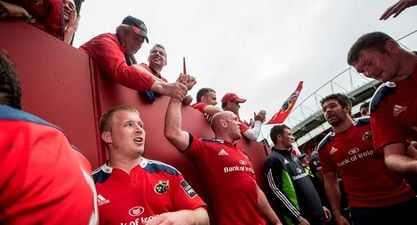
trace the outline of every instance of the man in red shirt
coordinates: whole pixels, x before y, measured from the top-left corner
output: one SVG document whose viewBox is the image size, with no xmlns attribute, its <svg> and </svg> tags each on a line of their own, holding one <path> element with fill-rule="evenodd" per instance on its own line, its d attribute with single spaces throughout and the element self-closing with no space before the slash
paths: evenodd
<svg viewBox="0 0 417 225">
<path fill-rule="evenodd" d="M 183 177 L 180 172 L 173 167 L 161 162 L 147 159 L 142 156 L 145 149 L 146 132 L 138 111 L 133 106 L 122 105 L 109 110 L 100 118 L 100 129 L 102 139 L 106 145 L 108 160 L 104 165 L 94 171 L 93 176 L 97 190 L 100 220 L 100 224 L 148 224 L 146 225 L 167 224 L 200 225 L 209 225 L 205 204 Z"/>
<path fill-rule="evenodd" d="M 6 17 L 15 18 L 19 18 L 24 19 L 35 26 L 64 41 L 65 25 L 64 11 L 63 4 L 63 0 L 23 0 L 18 2 L 10 0 L 0 0 L 0 19 Z"/>
<path fill-rule="evenodd" d="M 416 53 L 410 52 L 401 47 L 396 41 L 386 34 L 381 32 L 373 32 L 361 36 L 352 46 L 349 51 L 347 59 L 349 65 L 352 65 L 359 73 L 363 73 L 366 76 L 384 82 L 376 91 L 370 103 L 370 110 L 371 124 L 375 148 L 376 151 L 383 151 L 385 162 L 388 168 L 397 172 L 404 173 L 417 173 L 417 160 L 408 156 L 407 148 L 410 142 L 417 139 L 417 93 L 415 90 L 417 87 L 417 57 Z"/>
<path fill-rule="evenodd" d="M 341 198 L 338 181 L 338 175 L 342 180 L 349 204 L 351 219 L 354 224 L 373 225 L 410 224 L 414 224 L 415 218 L 414 214 L 417 210 L 417 200 L 414 193 L 404 179 L 404 178 L 390 170 L 385 166 L 383 158 L 380 152 L 374 152 L 373 135 L 368 117 L 361 117 L 354 122 L 350 114 L 351 110 L 351 103 L 348 97 L 342 94 L 333 94 L 324 98 L 321 102 L 325 118 L 332 128 L 332 131 L 319 143 L 318 150 L 321 164 L 323 172 L 325 189 L 330 203 L 332 207 L 335 220 L 338 225 L 347 225 L 350 223 L 342 215 L 342 211 L 340 205 Z"/>
<path fill-rule="evenodd" d="M 266 113 L 264 110 L 260 110 L 254 117 L 254 123 L 252 128 L 251 128 L 245 123 L 240 120 L 239 111 L 240 107 L 240 103 L 244 103 L 247 100 L 239 97 L 234 93 L 226 93 L 221 100 L 222 104 L 222 109 L 226 111 L 230 111 L 236 114 L 241 124 L 240 127 L 242 133 L 244 137 L 251 141 L 256 141 L 261 131 L 261 128 L 262 124 L 265 120 Z"/>
<path fill-rule="evenodd" d="M 211 88 L 201 88 L 197 93 L 196 98 L 197 102 L 190 106 L 194 107 L 193 108 L 198 110 L 203 113 L 206 119 L 210 122 L 213 116 L 218 112 L 222 111 L 222 109 L 218 107 L 214 106 L 217 104 L 217 99 L 215 90 Z"/>
<path fill-rule="evenodd" d="M 163 68 L 167 65 L 167 53 L 165 47 L 160 44 L 155 44 L 151 49 L 149 53 L 148 60 L 148 65 L 142 62 L 139 66 L 143 68 L 159 79 L 160 79 L 165 82 L 169 82 L 168 81 L 167 79 L 163 77 L 161 73 Z M 157 97 L 161 95 L 152 91 L 143 91 L 145 92 L 140 92 L 141 96 L 143 96 L 147 103 L 148 102 L 152 102 L 156 100 L 156 96 Z M 186 95 L 183 101 L 184 104 L 188 105 L 191 103 L 192 99 L 191 95 Z"/>
<path fill-rule="evenodd" d="M 1 129 L 0 134 L 0 204 L 0 224 L 86 224 L 93 225 L 98 223 L 97 213 L 95 205 L 95 190 L 91 176 L 91 170 L 89 162 L 72 146 L 60 128 L 20 109 L 21 90 L 13 66 L 0 52 L 0 125 Z"/>
<path fill-rule="evenodd" d="M 240 147 L 236 146 L 236 141 L 241 138 L 240 125 L 237 115 L 228 111 L 220 112 L 214 115 L 211 125 L 215 135 L 215 139 L 200 139 L 181 129 L 182 120 L 181 109 L 181 100 L 176 98 L 172 98 L 168 106 L 165 119 L 165 135 L 170 142 L 180 151 L 184 153 L 189 159 L 193 160 L 205 179 L 205 183 L 209 186 L 211 202 L 215 217 L 215 223 L 225 225 L 266 225 L 266 220 L 271 224 L 282 224 L 270 206 L 263 192 L 256 183 L 255 174 L 252 164 L 246 153 Z"/>
<path fill-rule="evenodd" d="M 174 96 L 183 99 L 187 91 L 187 87 L 179 82 L 169 83 L 157 77 L 142 67 L 137 65 L 134 55 L 141 47 L 145 39 L 148 43 L 147 28 L 143 21 L 131 16 L 127 16 L 118 27 L 115 34 L 108 33 L 97 36 L 80 46 L 80 50 L 86 52 L 99 66 L 102 70 L 108 74 L 119 83 L 127 87 L 140 91 L 153 91 L 162 95 Z"/>
</svg>

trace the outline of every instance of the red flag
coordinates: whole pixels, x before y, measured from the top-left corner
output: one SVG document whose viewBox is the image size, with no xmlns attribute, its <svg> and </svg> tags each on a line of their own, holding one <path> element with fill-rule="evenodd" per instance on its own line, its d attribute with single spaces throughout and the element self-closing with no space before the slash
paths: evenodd
<svg viewBox="0 0 417 225">
<path fill-rule="evenodd" d="M 284 103 L 279 111 L 272 117 L 270 121 L 267 122 L 267 124 L 272 124 L 283 123 L 290 113 L 295 104 L 302 89 L 303 85 L 303 81 L 300 81 L 296 89 Z"/>
</svg>

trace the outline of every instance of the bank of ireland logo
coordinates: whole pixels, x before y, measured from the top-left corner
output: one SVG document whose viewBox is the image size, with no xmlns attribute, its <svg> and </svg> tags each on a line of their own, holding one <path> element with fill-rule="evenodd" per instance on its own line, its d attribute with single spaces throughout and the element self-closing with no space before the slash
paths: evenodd
<svg viewBox="0 0 417 225">
<path fill-rule="evenodd" d="M 129 212 L 128 212 L 130 216 L 135 217 L 139 216 L 144 212 L 144 208 L 141 206 L 136 206 L 132 207 L 130 210 L 129 208 Z"/>
<path fill-rule="evenodd" d="M 166 193 L 168 191 L 169 187 L 169 182 L 168 180 L 164 181 L 160 180 L 156 185 L 154 189 L 155 193 L 160 194 Z"/>
<path fill-rule="evenodd" d="M 359 152 L 359 148 L 352 148 L 354 149 L 350 149 L 348 152 L 349 155 L 354 155 L 358 153 Z"/>
<path fill-rule="evenodd" d="M 247 165 L 248 163 L 244 160 L 239 160 L 239 163 L 242 165 Z"/>
</svg>

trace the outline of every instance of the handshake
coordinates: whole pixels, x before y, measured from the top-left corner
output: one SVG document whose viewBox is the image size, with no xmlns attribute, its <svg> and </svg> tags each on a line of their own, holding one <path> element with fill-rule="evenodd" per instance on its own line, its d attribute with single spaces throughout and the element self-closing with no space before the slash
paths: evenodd
<svg viewBox="0 0 417 225">
<path fill-rule="evenodd" d="M 192 87 L 196 84 L 196 80 L 195 77 L 192 76 L 187 74 L 182 74 L 182 72 L 178 78 L 177 77 L 176 84 L 177 82 L 180 87 L 181 85 L 181 92 L 184 92 L 178 95 L 182 101 L 184 105 L 190 105 L 193 99 L 191 95 L 187 95 L 187 91 L 192 89 Z M 176 97 L 178 96 L 173 96 Z M 182 98 L 180 97 L 183 96 Z"/>
</svg>

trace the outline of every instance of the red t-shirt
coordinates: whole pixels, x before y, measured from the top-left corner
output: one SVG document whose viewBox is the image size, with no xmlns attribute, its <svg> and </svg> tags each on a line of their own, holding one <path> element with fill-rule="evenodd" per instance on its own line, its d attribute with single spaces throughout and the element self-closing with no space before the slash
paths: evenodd
<svg viewBox="0 0 417 225">
<path fill-rule="evenodd" d="M 194 161 L 201 173 L 209 190 L 212 204 L 211 208 L 216 216 L 215 220 L 217 224 L 228 225 L 262 225 L 266 224 L 261 212 L 258 207 L 257 192 L 257 186 L 255 178 L 255 172 L 251 162 L 247 156 L 240 147 L 231 144 L 219 139 L 198 139 L 191 135 L 192 139 L 190 145 L 184 152 L 187 157 Z"/>
<path fill-rule="evenodd" d="M 392 143 L 404 143 L 408 140 L 417 140 L 417 70 L 417 64 L 411 76 L 407 79 L 395 82 L 388 82 L 381 85 L 375 93 L 371 101 L 371 123 L 375 146 L 376 150 L 381 150 L 383 146 Z"/>
<path fill-rule="evenodd" d="M 321 165 L 324 173 L 329 172 L 338 173 L 342 179 L 349 202 L 351 207 L 377 207 L 393 205 L 412 199 L 415 195 L 409 186 L 402 177 L 387 169 L 385 165 L 383 155 L 379 154 L 374 151 L 371 129 L 369 122 L 369 118 L 363 118 L 356 120 L 354 125 L 344 132 L 338 133 L 330 133 L 323 139 L 318 148 Z"/>
<path fill-rule="evenodd" d="M 64 24 L 63 7 L 62 0 L 45 0 L 36 2 L 32 0 L 24 0 L 24 5 L 29 14 L 33 15 L 36 20 L 33 25 L 41 29 L 62 40 L 64 39 Z"/>
<path fill-rule="evenodd" d="M 141 66 L 147 70 L 147 71 L 151 73 L 156 77 L 166 82 L 168 82 L 166 78 L 162 77 L 163 76 L 152 69 L 146 64 L 145 63 L 141 63 L 140 66 Z"/>
<path fill-rule="evenodd" d="M 111 76 L 115 80 L 121 84 L 127 87 L 140 91 L 146 91 L 150 90 L 154 82 L 153 78 L 147 74 L 139 70 L 133 66 L 128 65 L 125 58 L 123 46 L 119 42 L 117 36 L 114 34 L 107 33 L 95 37 L 89 41 L 80 46 L 80 50 L 86 52 L 98 65 L 102 70 Z"/>
<path fill-rule="evenodd" d="M 205 204 L 197 194 L 185 180 L 178 170 L 168 165 L 158 161 L 148 160 L 142 157 L 141 164 L 131 170 L 130 175 L 122 170 L 104 165 L 94 171 L 93 175 L 97 190 L 100 221 L 100 225 L 111 224 L 141 224 L 165 212 L 169 212 L 187 209 L 195 209 L 199 207 L 205 207 Z"/>
<path fill-rule="evenodd" d="M 94 184 L 89 171 L 90 165 L 82 155 L 74 150 L 61 130 L 33 115 L 2 105 L 0 109 L 0 127 L 4 128 L 0 133 L 0 219 L 0 224 L 97 224 L 97 217 L 95 206 Z"/>
<path fill-rule="evenodd" d="M 194 103 L 194 104 L 190 106 L 193 107 L 193 108 L 198 110 L 203 113 L 204 113 L 204 110 L 207 105 L 207 104 L 200 102 L 196 102 L 198 103 Z"/>
<path fill-rule="evenodd" d="M 241 133 L 243 133 L 248 130 L 249 130 L 249 127 L 246 125 L 247 124 L 240 120 L 242 119 L 238 118 L 238 119 L 241 124 L 240 125 L 240 129 Z"/>
</svg>

